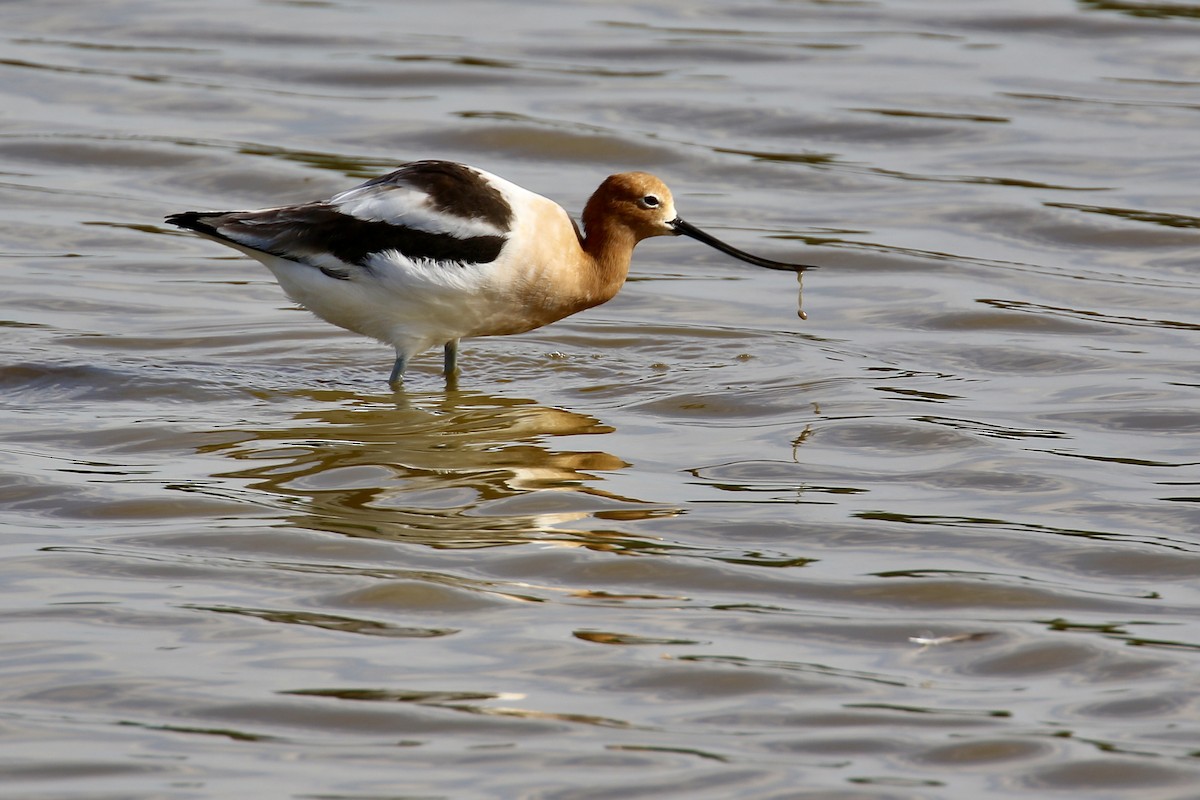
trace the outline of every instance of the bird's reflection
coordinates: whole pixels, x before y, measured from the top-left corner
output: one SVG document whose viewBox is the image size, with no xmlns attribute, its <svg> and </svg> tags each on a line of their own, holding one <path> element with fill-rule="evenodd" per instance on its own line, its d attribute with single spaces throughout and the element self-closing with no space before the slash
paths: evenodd
<svg viewBox="0 0 1200 800">
<path fill-rule="evenodd" d="M 613 430 L 593 417 L 523 399 L 457 391 L 449 384 L 444 392 L 401 393 L 388 397 L 358 395 L 337 391 L 313 392 L 303 398 L 308 409 L 296 412 L 284 425 L 240 432 L 236 440 L 207 448 L 242 463 L 241 467 L 218 477 L 243 481 L 266 502 L 283 511 L 290 525 L 358 537 L 417 542 L 440 548 L 486 547 L 540 541 L 608 549 L 642 549 L 656 546 L 619 529 L 621 523 L 681 513 L 677 509 L 603 490 L 603 473 L 625 469 L 629 464 L 609 453 L 594 449 L 574 449 L 583 442 L 569 437 L 603 435 Z"/>
</svg>

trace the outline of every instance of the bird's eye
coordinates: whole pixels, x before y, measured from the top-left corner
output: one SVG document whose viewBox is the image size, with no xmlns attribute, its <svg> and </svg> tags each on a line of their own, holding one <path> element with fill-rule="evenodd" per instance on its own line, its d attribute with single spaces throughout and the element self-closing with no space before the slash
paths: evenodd
<svg viewBox="0 0 1200 800">
<path fill-rule="evenodd" d="M 660 205 L 660 201 L 658 197 L 653 195 L 647 195 L 640 199 L 639 204 L 644 208 L 648 209 L 657 207 Z"/>
</svg>

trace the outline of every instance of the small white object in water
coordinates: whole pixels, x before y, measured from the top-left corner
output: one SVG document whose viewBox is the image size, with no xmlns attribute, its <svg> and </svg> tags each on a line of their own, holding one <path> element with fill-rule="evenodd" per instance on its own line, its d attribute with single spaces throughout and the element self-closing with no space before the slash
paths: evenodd
<svg viewBox="0 0 1200 800">
<path fill-rule="evenodd" d="M 970 641 L 985 638 L 991 634 L 985 633 L 962 633 L 938 637 L 928 636 L 915 636 L 908 639 L 912 643 L 927 647 Z"/>
</svg>

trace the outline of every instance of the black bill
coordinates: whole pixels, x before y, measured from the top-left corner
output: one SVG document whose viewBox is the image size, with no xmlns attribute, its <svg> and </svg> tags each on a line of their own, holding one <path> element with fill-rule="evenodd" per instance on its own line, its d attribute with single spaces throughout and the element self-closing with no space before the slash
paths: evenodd
<svg viewBox="0 0 1200 800">
<path fill-rule="evenodd" d="M 799 272 L 817 267 L 811 265 L 793 264 L 775 261 L 756 256 L 737 249 L 715 238 L 680 218 L 676 218 L 670 224 L 677 234 L 682 234 L 708 245 L 726 254 L 748 263 L 771 269 Z"/>
</svg>

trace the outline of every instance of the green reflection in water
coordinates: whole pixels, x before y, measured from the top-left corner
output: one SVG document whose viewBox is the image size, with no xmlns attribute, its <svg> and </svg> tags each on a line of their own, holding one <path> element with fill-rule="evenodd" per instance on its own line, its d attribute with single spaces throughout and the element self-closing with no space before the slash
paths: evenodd
<svg viewBox="0 0 1200 800">
<path fill-rule="evenodd" d="M 1150 223 L 1167 227 L 1182 228 L 1200 228 L 1200 217 L 1138 209 L 1100 206 L 1060 202 L 1046 202 L 1042 205 L 1054 208 L 1059 208 L 1116 217 L 1133 221 Z"/>
<path fill-rule="evenodd" d="M 320 613 L 246 608 L 230 606 L 210 606 L 186 605 L 182 607 L 198 610 L 252 617 L 271 622 L 302 625 L 324 629 L 376 636 L 399 638 L 432 638 L 458 633 L 458 629 L 448 628 L 423 628 L 399 626 L 377 621 Z"/>
<path fill-rule="evenodd" d="M 520 699 L 523 695 L 509 695 L 486 692 L 452 692 L 328 688 L 324 689 L 303 689 L 282 691 L 278 694 L 319 697 L 358 702 L 410 703 L 429 707 L 482 716 L 565 722 L 605 728 L 617 728 L 624 729 L 637 727 L 626 721 L 594 715 L 573 713 L 551 712 L 513 707 L 483 706 L 479 701 Z"/>
<path fill-rule="evenodd" d="M 1200 7 L 1193 4 L 1165 3 L 1124 2 L 1120 0 L 1077 0 L 1084 11 L 1115 12 L 1136 17 L 1161 19 L 1174 18 L 1185 18 L 1200 19 Z"/>
</svg>

